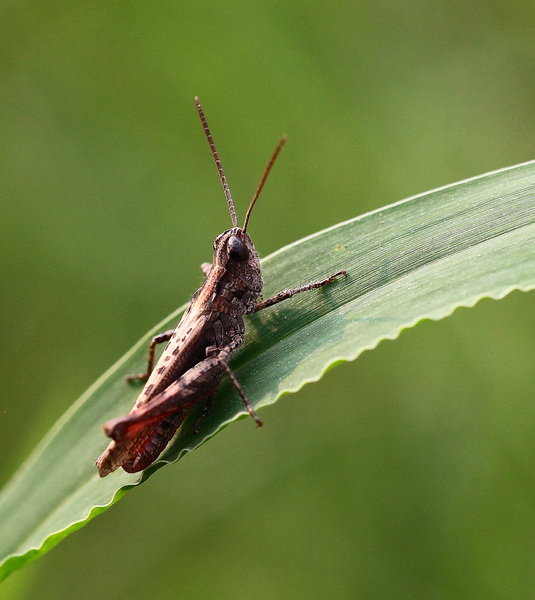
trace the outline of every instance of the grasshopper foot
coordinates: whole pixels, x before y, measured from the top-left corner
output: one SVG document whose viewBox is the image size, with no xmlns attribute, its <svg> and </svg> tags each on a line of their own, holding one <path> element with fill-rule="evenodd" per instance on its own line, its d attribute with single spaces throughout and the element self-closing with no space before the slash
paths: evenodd
<svg viewBox="0 0 535 600">
<path fill-rule="evenodd" d="M 140 385 L 146 382 L 148 378 L 148 374 L 144 373 L 146 374 L 139 374 L 129 375 L 125 377 L 126 381 L 130 384 L 136 385 Z"/>
</svg>

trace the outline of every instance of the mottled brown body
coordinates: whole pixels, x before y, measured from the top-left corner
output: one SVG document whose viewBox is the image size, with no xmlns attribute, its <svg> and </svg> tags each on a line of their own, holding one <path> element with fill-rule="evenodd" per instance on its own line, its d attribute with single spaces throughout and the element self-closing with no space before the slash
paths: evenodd
<svg viewBox="0 0 535 600">
<path fill-rule="evenodd" d="M 106 433 L 114 440 L 96 463 L 102 476 L 120 467 L 130 472 L 140 471 L 153 461 L 164 448 L 193 406 L 212 395 L 219 383 L 231 352 L 243 342 L 244 330 L 243 315 L 255 310 L 255 302 L 261 291 L 262 283 L 259 261 L 249 235 L 239 228 L 231 228 L 216 238 L 213 264 L 209 268 L 205 282 L 195 294 L 175 331 L 171 335 L 169 341 L 156 366 L 152 371 L 130 415 L 109 421 L 105 426 Z M 230 239 L 238 247 L 235 240 L 239 240 L 242 256 L 249 256 L 246 261 L 233 259 L 228 244 Z"/>
<path fill-rule="evenodd" d="M 246 408 L 258 425 L 263 425 L 229 367 L 230 354 L 244 341 L 244 315 L 266 308 L 300 292 L 326 285 L 346 271 L 341 271 L 321 281 L 281 292 L 272 298 L 258 302 L 263 282 L 257 252 L 246 230 L 250 213 L 285 139 L 280 141 L 266 169 L 248 210 L 243 228 L 238 227 L 234 207 L 226 179 L 200 104 L 196 98 L 197 107 L 226 195 L 233 226 L 218 236 L 214 242 L 213 263 L 201 267 L 207 279 L 195 294 L 176 329 L 155 337 L 150 345 L 147 372 L 129 378 L 145 380 L 145 384 L 130 414 L 108 421 L 104 426 L 105 433 L 113 440 L 95 463 L 102 477 L 121 467 L 128 472 L 141 471 L 155 461 L 195 405 L 204 403 L 202 418 L 206 416 L 222 376 L 226 374 L 242 399 Z M 154 369 L 152 368 L 155 344 L 169 341 Z"/>
</svg>

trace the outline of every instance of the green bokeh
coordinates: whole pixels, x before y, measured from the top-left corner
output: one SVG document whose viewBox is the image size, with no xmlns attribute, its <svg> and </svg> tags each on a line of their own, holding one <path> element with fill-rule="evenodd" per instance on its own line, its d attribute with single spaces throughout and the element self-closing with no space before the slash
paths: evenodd
<svg viewBox="0 0 535 600">
<path fill-rule="evenodd" d="M 480 2 L 203 3 L 201 7 L 179 2 L 19 2 L 0 8 L 0 110 L 2 326 L 1 364 L 3 389 L 0 423 L 1 484 L 70 403 L 147 329 L 187 298 L 201 280 L 198 265 L 210 256 L 212 238 L 229 223 L 223 198 L 193 106 L 193 95 L 202 97 L 241 215 L 279 134 L 291 136 L 252 219 L 251 230 L 261 254 L 336 222 L 430 188 L 532 158 L 533 4 Z M 534 296 L 516 293 L 500 303 L 486 301 L 443 322 L 427 323 L 330 374 L 264 413 L 267 426 L 258 432 L 247 420 L 233 426 L 180 463 L 169 468 L 37 562 L 11 576 L 0 589 L 0 598 L 12 599 L 205 598 L 526 599 L 535 588 L 535 408 L 533 404 Z"/>
</svg>

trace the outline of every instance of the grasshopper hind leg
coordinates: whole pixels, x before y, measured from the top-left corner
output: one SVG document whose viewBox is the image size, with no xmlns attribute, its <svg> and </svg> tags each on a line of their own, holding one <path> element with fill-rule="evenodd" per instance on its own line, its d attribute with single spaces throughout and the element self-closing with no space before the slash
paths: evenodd
<svg viewBox="0 0 535 600">
<path fill-rule="evenodd" d="M 155 461 L 170 441 L 182 423 L 185 417 L 183 411 L 164 419 L 155 426 L 151 436 L 144 440 L 144 441 L 136 451 L 135 456 L 122 464 L 123 470 L 129 473 L 135 473 L 143 470 Z"/>
<path fill-rule="evenodd" d="M 226 373 L 231 383 L 241 399 L 249 415 L 255 422 L 258 427 L 262 427 L 264 423 L 258 416 L 254 408 L 249 401 L 243 389 L 232 371 L 229 366 L 226 359 L 222 359 L 221 365 L 223 369 Z"/>
</svg>

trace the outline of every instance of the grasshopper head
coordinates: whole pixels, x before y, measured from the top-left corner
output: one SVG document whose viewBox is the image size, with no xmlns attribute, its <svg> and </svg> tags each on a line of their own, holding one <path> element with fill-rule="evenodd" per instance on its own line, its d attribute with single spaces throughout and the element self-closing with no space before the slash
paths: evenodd
<svg viewBox="0 0 535 600">
<path fill-rule="evenodd" d="M 246 232 L 252 210 L 263 188 L 267 178 L 276 159 L 286 141 L 286 136 L 281 137 L 265 169 L 245 215 L 243 227 L 238 227 L 237 215 L 228 183 L 215 144 L 199 99 L 195 97 L 195 102 L 204 132 L 217 169 L 227 202 L 229 213 L 233 227 L 220 234 L 214 241 L 214 255 L 213 264 L 225 268 L 230 275 L 234 275 L 248 284 L 250 290 L 260 291 L 262 286 L 261 271 L 257 253 L 251 240 Z"/>
<path fill-rule="evenodd" d="M 221 234 L 214 240 L 214 252 L 213 263 L 224 268 L 231 273 L 241 277 L 248 277 L 256 275 L 260 276 L 260 266 L 258 256 L 254 246 L 248 234 L 242 229 L 238 227 L 232 227 Z"/>
</svg>

